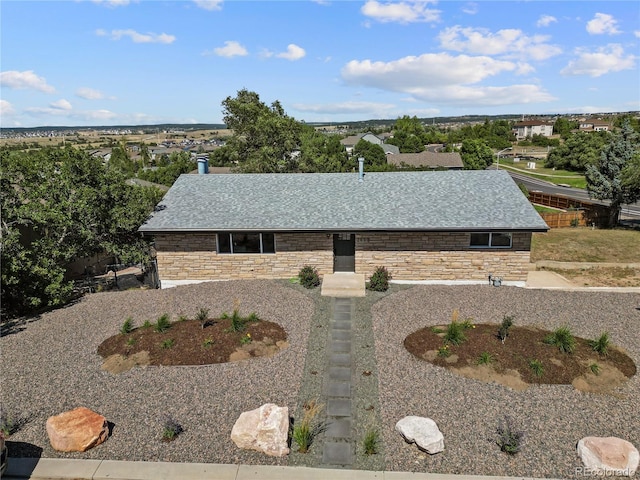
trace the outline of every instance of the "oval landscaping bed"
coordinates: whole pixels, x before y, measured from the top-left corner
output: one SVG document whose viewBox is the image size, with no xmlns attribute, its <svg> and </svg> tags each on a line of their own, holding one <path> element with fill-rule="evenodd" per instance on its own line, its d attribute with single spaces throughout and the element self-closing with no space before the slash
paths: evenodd
<svg viewBox="0 0 640 480">
<path fill-rule="evenodd" d="M 452 371 L 456 374 L 489 382 L 499 383 L 518 390 L 526 389 L 530 384 L 571 384 L 579 390 L 603 393 L 611 391 L 636 373 L 636 366 L 632 359 L 620 349 L 609 343 L 604 354 L 594 350 L 593 341 L 573 336 L 573 347 L 571 352 L 564 351 L 551 342 L 552 332 L 528 326 L 510 326 L 503 343 L 499 334 L 500 324 L 472 324 L 468 322 L 459 322 L 457 330 L 462 332 L 463 341 L 455 342 L 446 341 L 449 325 L 423 328 L 407 336 L 404 342 L 405 348 L 416 357 Z"/>
<path fill-rule="evenodd" d="M 147 323 L 143 326 L 131 329 L 128 333 L 119 333 L 107 339 L 98 346 L 97 353 L 106 359 L 102 368 L 116 374 L 136 366 L 151 365 L 163 366 L 178 365 L 204 365 L 236 361 L 256 357 L 273 355 L 288 346 L 286 332 L 279 324 L 269 321 L 244 319 L 234 325 L 231 318 L 210 319 L 205 322 L 197 320 L 180 320 L 168 323 L 166 329 L 157 328 L 157 323 L 153 324 Z"/>
</svg>

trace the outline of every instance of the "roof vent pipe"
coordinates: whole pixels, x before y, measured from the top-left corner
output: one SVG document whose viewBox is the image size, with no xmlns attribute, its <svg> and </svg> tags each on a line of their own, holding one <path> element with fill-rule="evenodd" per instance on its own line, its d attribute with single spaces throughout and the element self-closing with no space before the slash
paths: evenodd
<svg viewBox="0 0 640 480">
<path fill-rule="evenodd" d="M 363 182 L 364 178 L 364 159 L 363 157 L 359 157 L 358 159 L 359 165 L 359 182 Z"/>
</svg>

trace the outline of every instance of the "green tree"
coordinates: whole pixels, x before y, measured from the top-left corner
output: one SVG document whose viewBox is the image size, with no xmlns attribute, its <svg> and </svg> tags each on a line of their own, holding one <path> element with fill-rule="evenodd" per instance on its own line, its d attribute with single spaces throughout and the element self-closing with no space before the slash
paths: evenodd
<svg viewBox="0 0 640 480">
<path fill-rule="evenodd" d="M 381 146 L 362 139 L 360 139 L 353 149 L 353 156 L 357 159 L 361 157 L 365 158 L 365 165 L 370 168 L 372 167 L 388 165 L 387 164 L 386 154 Z"/>
<path fill-rule="evenodd" d="M 573 171 L 584 172 L 588 165 L 596 163 L 604 147 L 610 139 L 610 134 L 607 132 L 577 132 L 570 135 L 565 142 L 550 152 L 545 161 L 545 166 L 549 168 L 554 168 Z"/>
<path fill-rule="evenodd" d="M 327 135 L 316 131 L 312 127 L 307 127 L 301 137 L 300 153 L 299 162 L 299 170 L 302 172 L 343 172 L 350 171 L 353 167 L 350 163 L 346 150 L 340 142 L 340 138 L 336 135 Z"/>
<path fill-rule="evenodd" d="M 460 152 L 465 169 L 470 170 L 483 170 L 490 166 L 493 162 L 493 158 L 494 154 L 492 149 L 486 144 L 484 140 L 476 139 L 478 140 L 463 140 Z"/>
<path fill-rule="evenodd" d="M 293 118 L 286 115 L 280 103 L 276 100 L 269 107 L 261 101 L 257 93 L 244 89 L 237 92 L 237 97 L 228 97 L 222 102 L 223 108 L 223 119 L 228 128 L 232 130 L 233 134 L 227 141 L 225 154 L 228 161 L 235 163 L 242 172 L 294 172 L 298 170 L 296 155 L 294 153 L 298 148 L 303 125 Z"/>
<path fill-rule="evenodd" d="M 148 247 L 136 230 L 147 217 L 161 197 L 159 190 L 127 185 L 123 174 L 105 166 L 86 152 L 67 147 L 43 149 L 37 152 L 18 152 L 0 151 L 0 205 L 2 209 L 1 242 L 2 308 L 6 313 L 16 314 L 46 307 L 55 307 L 68 301 L 72 293 L 72 283 L 65 278 L 66 266 L 74 259 L 102 252 L 118 256 L 122 262 L 139 262 L 148 257 Z"/>
<path fill-rule="evenodd" d="M 637 164 L 637 158 L 640 145 L 637 134 L 627 121 L 622 127 L 621 131 L 615 135 L 602 151 L 598 160 L 592 164 L 587 165 L 586 171 L 587 189 L 590 196 L 600 200 L 610 200 L 609 226 L 614 228 L 617 224 L 622 205 L 626 203 L 632 203 L 640 198 L 640 190 L 634 180 L 636 172 L 630 173 Z"/>
<path fill-rule="evenodd" d="M 560 135 L 564 139 L 568 138 L 572 130 L 579 128 L 579 122 L 575 121 L 571 121 L 563 117 L 559 117 L 555 122 L 553 128 L 553 133 Z"/>
</svg>

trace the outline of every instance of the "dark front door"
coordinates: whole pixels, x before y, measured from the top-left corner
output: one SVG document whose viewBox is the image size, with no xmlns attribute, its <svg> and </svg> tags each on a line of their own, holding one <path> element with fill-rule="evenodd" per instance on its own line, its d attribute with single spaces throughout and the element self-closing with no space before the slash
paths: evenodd
<svg viewBox="0 0 640 480">
<path fill-rule="evenodd" d="M 333 238 L 334 260 L 334 272 L 355 272 L 355 234 L 343 233 L 334 234 Z"/>
</svg>

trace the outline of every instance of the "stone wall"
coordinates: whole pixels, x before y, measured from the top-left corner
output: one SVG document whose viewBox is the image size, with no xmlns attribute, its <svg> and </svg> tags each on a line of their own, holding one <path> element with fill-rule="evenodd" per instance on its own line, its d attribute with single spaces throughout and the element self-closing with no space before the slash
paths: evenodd
<svg viewBox="0 0 640 480">
<path fill-rule="evenodd" d="M 371 275 L 377 266 L 385 266 L 394 280 L 486 280 L 489 274 L 511 281 L 526 281 L 530 258 L 531 233 L 523 232 L 514 233 L 512 237 L 512 248 L 507 249 L 485 248 L 469 248 L 469 233 L 457 233 L 439 232 L 437 233 L 385 233 L 357 234 L 356 239 L 356 270 L 367 277 Z"/>
<path fill-rule="evenodd" d="M 501 277 L 507 281 L 525 281 L 528 269 L 531 233 L 513 233 L 513 247 L 509 249 L 469 248 L 469 233 L 357 233 L 356 238 L 356 272 L 370 276 L 377 266 L 385 266 L 395 280 L 486 280 L 489 274 Z M 241 279 L 258 278 L 290 278 L 296 276 L 303 265 L 313 265 L 321 275 L 333 273 L 333 235 L 323 233 L 280 233 L 275 236 L 276 254 L 217 254 L 215 233 L 156 234 L 155 241 L 160 279 L 171 280 Z"/>
</svg>

